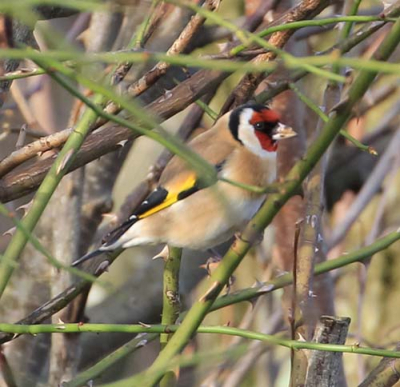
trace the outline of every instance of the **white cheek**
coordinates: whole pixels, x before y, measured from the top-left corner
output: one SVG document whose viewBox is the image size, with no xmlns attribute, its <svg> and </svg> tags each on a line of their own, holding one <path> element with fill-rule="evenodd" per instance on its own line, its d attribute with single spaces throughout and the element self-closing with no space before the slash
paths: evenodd
<svg viewBox="0 0 400 387">
<path fill-rule="evenodd" d="M 255 133 L 254 127 L 249 123 L 253 113 L 252 109 L 245 109 L 241 115 L 239 126 L 238 137 L 241 142 L 252 152 L 258 156 L 264 158 L 269 158 L 271 152 L 269 152 L 263 149 Z"/>
</svg>

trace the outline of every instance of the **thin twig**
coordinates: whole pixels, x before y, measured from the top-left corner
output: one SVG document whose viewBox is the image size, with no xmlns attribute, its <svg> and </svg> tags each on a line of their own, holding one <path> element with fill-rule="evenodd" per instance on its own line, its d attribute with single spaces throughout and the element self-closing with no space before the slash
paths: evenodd
<svg viewBox="0 0 400 387">
<path fill-rule="evenodd" d="M 349 36 L 349 38 L 335 45 L 329 49 L 321 53 L 317 53 L 317 55 L 327 54 L 337 49 L 341 50 L 342 53 L 346 53 L 362 41 L 366 39 L 385 25 L 387 23 L 383 22 L 381 23 L 375 23 L 372 25 L 366 26 L 355 33 Z M 284 79 L 278 82 L 272 87 L 256 96 L 257 100 L 262 103 L 271 99 L 278 94 L 288 89 L 290 84 L 298 81 L 308 74 L 306 71 L 298 71 L 288 79 Z M 387 9 L 387 15 L 393 17 L 398 17 L 400 14 L 400 1 L 398 1 Z"/>
<path fill-rule="evenodd" d="M 347 253 L 338 258 L 333 259 L 316 265 L 314 275 L 320 275 L 345 266 L 368 259 L 374 254 L 387 248 L 396 242 L 400 240 L 400 228 L 396 231 L 392 232 L 376 241 L 370 245 L 351 253 Z M 293 280 L 293 275 L 288 273 L 267 282 L 259 284 L 258 286 L 249 288 L 220 297 L 216 300 L 210 310 L 213 311 L 241 302 L 254 300 L 256 298 L 292 284 Z M 79 281 L 51 300 L 50 300 L 28 316 L 16 323 L 17 325 L 39 324 L 71 302 L 76 296 L 86 289 L 90 282 L 84 281 Z M 94 268 L 93 275 L 98 276 L 102 274 L 121 252 L 121 249 L 108 256 L 107 261 L 103 261 Z M 0 335 L 0 345 L 15 338 L 15 336 L 4 333 Z"/>
<path fill-rule="evenodd" d="M 19 68 L 18 70 L 7 73 L 1 76 L 0 77 L 0 82 L 3 81 L 9 81 L 26 78 L 38 75 L 42 75 L 46 73 L 44 70 L 39 68 Z"/>
<path fill-rule="evenodd" d="M 373 369 L 367 377 L 358 387 L 390 387 L 395 386 L 400 379 L 400 360 L 396 360 L 388 358 L 383 358 L 380 362 L 377 367 Z M 400 350 L 400 346 L 398 343 L 395 350 Z"/>
<path fill-rule="evenodd" d="M 206 18 L 197 14 L 189 21 L 189 22 L 180 35 L 175 41 L 166 53 L 167 56 L 173 56 L 184 51 L 184 50 L 189 44 L 195 34 L 203 24 Z M 170 65 L 168 62 L 160 62 L 141 78 L 128 87 L 128 93 L 132 96 L 138 96 L 141 94 L 156 82 L 161 76 L 165 74 Z M 217 9 L 220 1 L 212 0 L 206 0 L 202 7 L 211 11 Z"/>
<path fill-rule="evenodd" d="M 277 336 L 260 333 L 242 329 L 223 326 L 199 326 L 196 331 L 198 333 L 223 334 L 233 336 L 240 336 L 248 339 L 263 341 L 270 344 L 277 345 L 296 350 L 305 349 L 338 353 L 347 353 L 360 354 L 393 358 L 400 358 L 400 351 L 395 351 L 371 348 L 354 345 L 327 344 L 287 339 Z M 96 332 L 94 333 L 107 332 L 142 333 L 168 333 L 177 332 L 180 326 L 178 325 L 151 325 L 143 324 L 139 325 L 129 324 L 62 324 L 21 325 L 20 325 L 0 323 L 0 330 L 4 332 L 18 334 L 58 333 L 67 334 L 65 333 Z M 170 365 L 172 358 L 169 358 L 165 368 L 159 370 L 156 375 L 151 374 L 152 378 L 159 377 Z M 135 380 L 142 380 L 139 375 L 134 376 Z M 114 384 L 120 386 L 126 386 L 129 384 L 120 384 L 121 382 Z M 123 382 L 125 383 L 128 379 Z"/>
<path fill-rule="evenodd" d="M 188 80 L 183 82 L 170 92 L 171 97 L 167 99 L 158 99 L 149 106 L 155 115 L 165 119 L 182 109 L 195 100 L 203 93 L 210 89 L 210 86 L 215 84 L 227 77 L 227 75 L 205 70 L 197 73 Z M 6 202 L 22 196 L 34 190 L 40 183 L 51 166 L 52 162 L 42 161 L 19 174 L 12 175 L 4 181 L 0 181 L 0 201 Z M 79 154 L 75 163 L 73 163 L 70 170 L 73 170 L 101 156 L 118 148 L 118 143 L 131 137 L 131 132 L 127 129 L 113 127 L 114 136 L 92 134 Z M 44 145 L 48 139 L 50 147 L 39 146 L 38 151 L 34 150 L 30 151 L 22 149 L 22 153 L 27 152 L 27 156 L 13 162 L 5 169 L 9 171 L 26 160 L 35 156 L 39 150 L 44 151 L 53 147 L 61 146 L 67 139 L 72 129 L 65 129 L 43 140 Z M 344 53 L 383 26 L 386 22 L 382 22 L 361 30 L 342 43 Z M 261 102 L 272 98 L 289 87 L 289 83 L 295 82 L 305 76 L 308 72 L 302 71 L 293 76 L 289 81 L 285 80 L 278 82 L 276 86 L 258 96 Z M 399 16 L 400 11 L 400 3 L 396 3 L 386 14 L 391 17 Z M 0 176 L 5 173 L 0 166 Z M 287 22 L 288 18 L 283 21 Z M 181 98 L 184 94 L 185 98 Z"/>
<path fill-rule="evenodd" d="M 13 152 L 7 157 L 0 162 L 0 178 L 6 174 L 17 166 L 39 155 L 43 152 L 58 148 L 65 143 L 69 136 L 73 131 L 72 127 L 40 139 L 29 144 L 24 147 Z"/>
<path fill-rule="evenodd" d="M 11 88 L 11 93 L 16 104 L 24 119 L 28 126 L 33 127 L 39 127 L 39 125 L 27 100 L 24 95 L 20 87 L 19 83 L 14 83 Z"/>
<path fill-rule="evenodd" d="M 351 207 L 347 212 L 345 219 L 332 231 L 331 236 L 327 243 L 328 250 L 332 249 L 335 246 L 344 238 L 351 226 L 365 207 L 365 206 L 378 191 L 384 179 L 391 168 L 394 159 L 398 153 L 398 150 L 400 146 L 400 132 L 397 130 L 389 146 L 381 157 L 381 158 L 361 190 Z"/>
<path fill-rule="evenodd" d="M 299 89 L 294 83 L 290 83 L 289 88 L 295 92 L 301 101 L 305 103 L 312 111 L 316 113 L 323 122 L 327 122 L 329 120 L 329 116 L 315 103 L 303 93 Z M 375 156 L 378 154 L 374 148 L 370 146 L 365 145 L 355 138 L 348 133 L 345 129 L 341 129 L 339 133 L 359 149 L 362 151 L 365 151 Z M 329 107 L 325 107 L 329 113 Z"/>
<path fill-rule="evenodd" d="M 157 338 L 159 334 L 138 334 L 136 337 L 113 352 L 99 361 L 94 365 L 86 370 L 80 373 L 71 380 L 63 383 L 63 387 L 81 387 L 90 380 L 94 380 L 102 375 L 106 369 L 107 369 L 123 358 L 141 348 Z"/>
</svg>

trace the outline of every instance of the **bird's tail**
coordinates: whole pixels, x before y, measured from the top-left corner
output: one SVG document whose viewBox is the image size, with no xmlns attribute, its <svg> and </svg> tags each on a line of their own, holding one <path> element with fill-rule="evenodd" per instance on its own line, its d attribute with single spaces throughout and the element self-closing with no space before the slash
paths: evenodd
<svg viewBox="0 0 400 387">
<path fill-rule="evenodd" d="M 105 250 L 97 249 L 79 258 L 72 263 L 73 268 L 74 267 L 86 261 L 103 253 L 104 251 Z"/>
</svg>

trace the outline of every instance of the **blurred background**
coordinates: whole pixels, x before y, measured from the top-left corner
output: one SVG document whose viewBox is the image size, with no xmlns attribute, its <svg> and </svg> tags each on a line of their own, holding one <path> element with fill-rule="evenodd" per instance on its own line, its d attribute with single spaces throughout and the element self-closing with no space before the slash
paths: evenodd
<svg viewBox="0 0 400 387">
<path fill-rule="evenodd" d="M 376 151 L 377 155 L 360 149 L 339 136 L 323 160 L 324 192 L 320 205 L 317 261 L 332 259 L 371 243 L 381 236 L 400 227 L 400 140 L 400 80 L 398 75 L 380 74 L 359 105 L 344 130 Z M 148 188 L 156 183 L 148 176 L 159 168 L 166 156 L 161 146 L 147 138 L 141 137 L 122 144 L 119 149 L 101 157 L 65 176 L 51 200 L 34 233 L 54 257 L 67 264 L 99 242 L 111 225 L 120 222 Z M 347 342 L 379 348 L 393 349 L 400 340 L 399 310 L 400 290 L 400 247 L 397 243 L 364 264 L 356 263 L 314 279 L 311 298 L 314 317 L 324 314 L 351 318 Z M 119 51 L 126 47 L 146 15 L 161 15 L 145 45 L 146 50 L 166 52 L 194 14 L 189 9 L 157 2 L 131 0 L 112 5 L 107 12 L 82 12 L 59 9 L 45 12 L 33 31 L 15 18 L 13 39 L 43 50 L 71 48 L 79 52 Z M 158 323 L 161 315 L 163 260 L 150 260 L 161 248 L 136 248 L 125 251 L 102 277 L 101 283 L 93 285 L 88 295 L 77 299 L 65 310 L 53 316 L 52 322 L 81 320 L 102 323 Z M 196 335 L 185 351 L 188 356 L 196 350 L 206 355 L 198 365 L 181 369 L 179 386 L 287 386 L 290 378 L 290 353 L 288 349 L 226 336 Z M 0 113 L 0 155 L 3 160 L 15 150 L 41 138 L 74 126 L 85 107 L 45 74 L 12 81 L 11 89 L 2 81 L 3 98 Z M 24 336 L 3 345 L 3 351 L 19 386 L 55 386 L 96 362 L 133 337 L 125 334 L 85 334 L 60 342 L 61 335 Z M 296 229 L 307 216 L 310 200 L 306 190 L 288 202 L 265 233 L 263 242 L 252 249 L 236 272 L 231 293 L 292 271 Z M 0 305 L 0 321 L 13 323 L 21 319 L 66 288 L 72 282 L 69 273 L 55 269 L 40 252 L 28 244 Z M 298 132 L 299 136 L 282 144 L 279 150 L 277 167 L 280 177 L 284 175 L 315 139 L 319 126 L 317 114 L 300 99 L 298 91 L 324 108 L 327 80 L 311 74 L 296 82 L 297 90 L 286 90 L 268 102 L 283 113 L 284 120 Z M 271 334 L 289 334 L 292 298 L 290 288 L 265 295 L 252 302 L 241 303 L 212 313 L 203 322 L 207 325 L 229 325 Z M 216 12 L 239 27 L 261 29 L 297 4 L 289 0 L 224 0 Z M 296 56 L 314 55 L 332 47 L 341 40 L 344 25 L 340 23 L 319 27 L 306 27 L 295 32 L 284 49 Z M 206 252 L 184 251 L 180 277 L 182 310 L 186 309 L 204 292 L 203 279 L 208 275 L 203 265 L 210 256 Z M 156 340 L 118 362 L 101 375 L 93 385 L 117 380 L 147 368 L 158 354 L 160 344 Z M 194 54 L 216 54 L 238 38 L 227 29 L 206 21 L 184 52 Z M 350 354 L 343 354 L 344 376 L 339 385 L 358 386 L 378 364 L 380 358 Z M 160 80 L 138 97 L 144 106 L 164 95 L 198 69 L 171 67 Z M 235 73 L 218 83 L 205 102 L 218 114 L 244 75 Z M 389 23 L 358 44 L 346 56 L 368 59 L 390 29 Z M 11 181 L 24 173 L 33 174 L 39 162 L 56 154 L 59 147 L 41 153 L 1 177 Z M 258 84 L 254 95 L 267 92 L 294 74 L 280 68 Z M 198 106 L 193 104 L 163 122 L 164 128 L 174 134 Z M 316 19 L 348 14 L 354 2 L 345 0 L 325 6 Z M 147 64 L 135 64 L 117 88 L 125 91 L 133 81 L 151 67 Z M 7 208 L 22 217 L 33 196 L 33 191 L 7 203 Z M 388 4 L 366 0 L 359 5 L 358 15 L 380 15 Z M 9 218 L 0 215 L 0 250 L 4 251 L 11 237 L 8 231 L 14 226 Z M 81 69 L 95 78 L 108 69 L 104 63 Z M 196 124 L 205 130 L 215 121 L 205 113 Z M 357 72 L 348 68 L 340 70 L 350 84 Z M 21 61 L 18 68 L 33 69 L 33 62 Z M 12 71 L 18 63 L 8 63 L 3 74 Z M 399 63 L 400 47 L 390 59 Z M 217 248 L 222 255 L 229 247 L 228 243 Z M 52 31 L 53 39 L 49 41 L 42 30 Z M 345 84 L 339 93 L 341 100 L 347 95 Z M 358 24 L 353 26 L 353 32 L 366 27 Z M 210 355 L 218 353 L 223 357 L 216 360 Z M 69 344 L 74 350 L 64 350 Z"/>
</svg>

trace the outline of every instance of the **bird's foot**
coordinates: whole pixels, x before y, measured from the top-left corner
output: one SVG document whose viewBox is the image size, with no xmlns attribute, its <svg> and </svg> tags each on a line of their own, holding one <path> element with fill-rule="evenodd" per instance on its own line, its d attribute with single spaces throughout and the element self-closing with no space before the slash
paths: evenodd
<svg viewBox="0 0 400 387">
<path fill-rule="evenodd" d="M 161 252 L 157 254 L 152 258 L 153 260 L 161 258 L 165 261 L 163 262 L 167 261 L 167 260 L 169 256 L 169 250 L 168 245 L 165 245 Z"/>
</svg>

